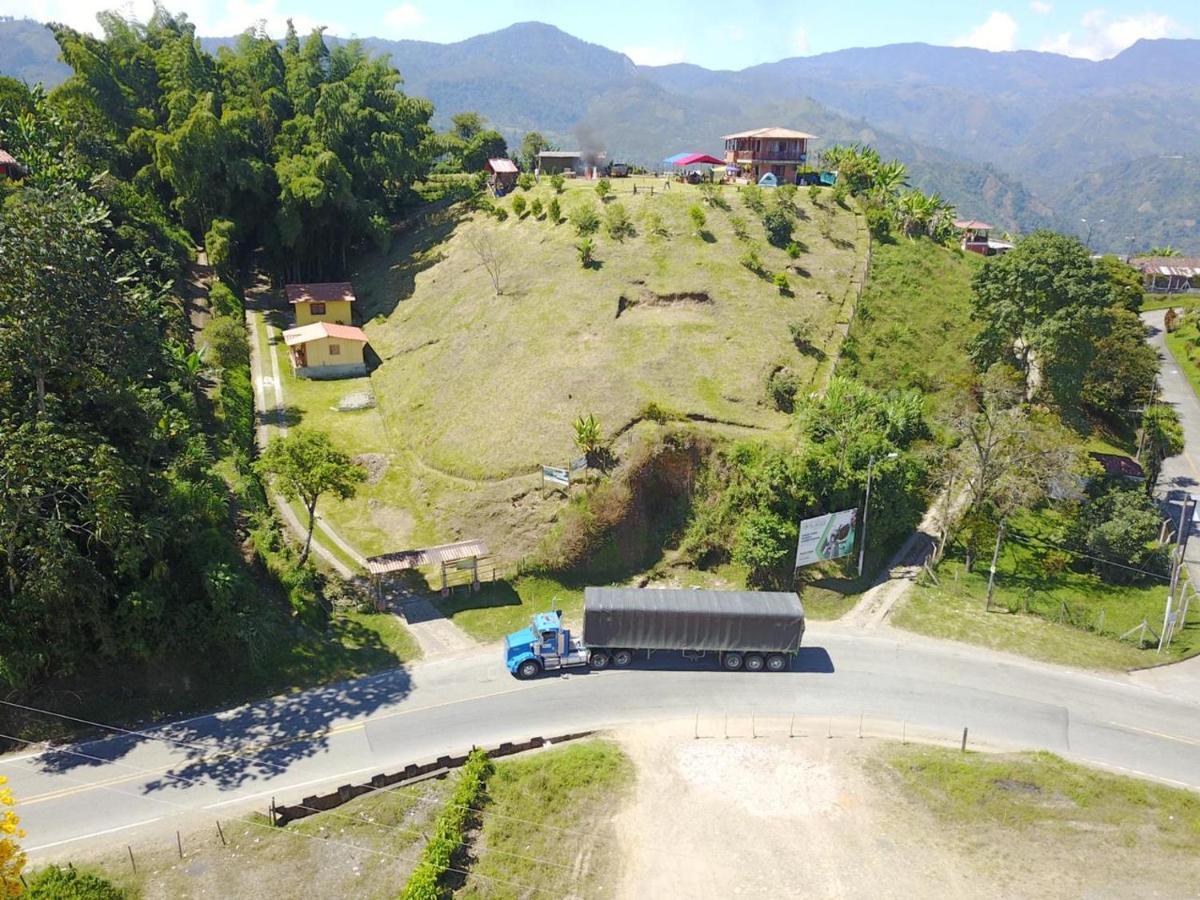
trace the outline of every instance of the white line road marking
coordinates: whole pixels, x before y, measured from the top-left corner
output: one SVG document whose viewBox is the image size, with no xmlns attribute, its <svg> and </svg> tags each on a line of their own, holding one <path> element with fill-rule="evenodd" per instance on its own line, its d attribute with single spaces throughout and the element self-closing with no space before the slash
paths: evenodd
<svg viewBox="0 0 1200 900">
<path fill-rule="evenodd" d="M 150 819 L 74 837 L 29 848 L 25 848 L 25 852 L 32 853 L 70 843 L 110 834 L 160 821 L 165 816 L 158 816 Z"/>
<path fill-rule="evenodd" d="M 334 781 L 371 771 L 379 771 L 386 767 L 382 765 L 376 765 L 334 775 L 325 776 L 294 784 L 287 784 L 253 794 L 240 796 L 206 805 L 203 809 L 213 809 L 232 804 L 251 800 L 284 791 L 291 791 L 315 784 Z"/>
<path fill-rule="evenodd" d="M 1113 722 L 1104 723 L 1122 730 L 1141 733 L 1169 740 L 1196 746 L 1200 746 L 1200 740 L 1170 734 L 1121 723 Z"/>
</svg>

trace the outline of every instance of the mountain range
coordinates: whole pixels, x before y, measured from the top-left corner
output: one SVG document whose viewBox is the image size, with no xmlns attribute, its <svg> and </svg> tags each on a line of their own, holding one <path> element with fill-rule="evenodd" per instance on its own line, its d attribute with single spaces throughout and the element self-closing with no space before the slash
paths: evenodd
<svg viewBox="0 0 1200 900">
<path fill-rule="evenodd" d="M 737 71 L 715 71 L 695 65 L 638 66 L 623 54 L 578 39 L 550 25 L 530 22 L 449 44 L 364 38 L 367 49 L 388 55 L 404 77 L 407 91 L 433 100 L 439 125 L 462 110 L 477 110 L 514 145 L 528 130 L 537 130 L 562 147 L 606 150 L 609 157 L 652 166 L 671 154 L 691 149 L 721 154 L 723 134 L 769 124 L 797 128 L 822 136 L 818 146 L 850 141 L 864 142 L 908 164 L 914 186 L 939 191 L 967 215 L 1012 231 L 1047 226 L 1090 237 L 1096 249 L 1124 252 L 1167 243 L 1200 255 L 1200 40 L 1140 40 L 1114 58 L 1097 62 L 1037 51 L 995 52 L 918 44 L 849 49 L 768 63 Z M 29 20 L 0 21 L 0 73 L 53 85 L 67 74 L 50 34 Z M 212 51 L 232 38 L 204 38 L 201 42 Z"/>
</svg>

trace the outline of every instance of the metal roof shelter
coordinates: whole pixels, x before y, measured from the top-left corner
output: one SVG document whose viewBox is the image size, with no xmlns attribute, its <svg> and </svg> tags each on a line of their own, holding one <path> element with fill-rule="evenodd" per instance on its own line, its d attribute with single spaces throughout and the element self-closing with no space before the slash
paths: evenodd
<svg viewBox="0 0 1200 900">
<path fill-rule="evenodd" d="M 725 161 L 709 154 L 697 153 L 688 153 L 676 157 L 672 157 L 672 165 L 677 166 L 704 165 L 724 165 Z"/>
<path fill-rule="evenodd" d="M 467 540 L 454 543 L 425 548 L 399 551 L 366 558 L 366 566 L 371 582 L 375 586 L 378 598 L 382 601 L 382 579 L 400 572 L 427 566 L 439 566 L 441 571 L 441 591 L 444 596 L 449 594 L 448 569 L 462 567 L 462 563 L 468 563 L 472 573 L 472 590 L 477 591 L 479 587 L 478 560 L 489 555 L 488 547 L 483 540 Z"/>
<path fill-rule="evenodd" d="M 486 164 L 494 173 L 507 173 L 511 174 L 518 173 L 518 169 L 516 165 L 512 160 L 505 158 L 489 158 Z"/>
</svg>

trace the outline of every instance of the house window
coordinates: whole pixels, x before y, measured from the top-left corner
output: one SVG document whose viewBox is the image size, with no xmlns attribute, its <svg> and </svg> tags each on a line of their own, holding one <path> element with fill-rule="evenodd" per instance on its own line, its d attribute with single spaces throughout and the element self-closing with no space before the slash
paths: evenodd
<svg viewBox="0 0 1200 900">
<path fill-rule="evenodd" d="M 326 304 L 323 302 L 313 302 L 310 306 L 310 311 L 312 315 L 322 315 L 326 314 Z"/>
<path fill-rule="evenodd" d="M 328 344 L 328 352 L 330 356 L 340 355 L 340 345 L 332 343 Z"/>
</svg>

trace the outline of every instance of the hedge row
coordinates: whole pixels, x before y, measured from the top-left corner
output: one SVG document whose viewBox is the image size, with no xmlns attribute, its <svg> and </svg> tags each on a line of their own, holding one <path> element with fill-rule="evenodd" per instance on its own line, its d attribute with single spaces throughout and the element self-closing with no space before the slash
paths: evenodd
<svg viewBox="0 0 1200 900">
<path fill-rule="evenodd" d="M 459 780 L 451 797 L 435 823 L 430 837 L 423 850 L 422 858 L 412 873 L 401 895 L 401 900 L 440 900 L 443 894 L 439 883 L 450 867 L 453 855 L 464 840 L 466 828 L 472 812 L 482 796 L 487 780 L 494 771 L 493 763 L 483 750 L 473 750 L 463 767 Z"/>
</svg>

